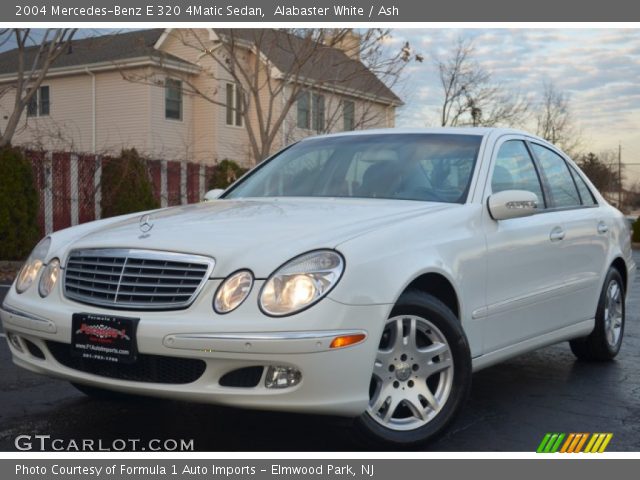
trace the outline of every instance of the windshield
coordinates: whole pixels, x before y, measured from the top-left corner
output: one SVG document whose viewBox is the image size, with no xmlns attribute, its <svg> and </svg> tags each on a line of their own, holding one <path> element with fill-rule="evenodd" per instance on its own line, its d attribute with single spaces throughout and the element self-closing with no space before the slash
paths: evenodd
<svg viewBox="0 0 640 480">
<path fill-rule="evenodd" d="M 436 134 L 370 134 L 319 138 L 303 141 L 292 146 L 262 165 L 224 195 L 225 198 L 276 197 L 337 197 L 376 198 L 461 203 L 465 201 L 482 137 L 478 135 Z"/>
</svg>

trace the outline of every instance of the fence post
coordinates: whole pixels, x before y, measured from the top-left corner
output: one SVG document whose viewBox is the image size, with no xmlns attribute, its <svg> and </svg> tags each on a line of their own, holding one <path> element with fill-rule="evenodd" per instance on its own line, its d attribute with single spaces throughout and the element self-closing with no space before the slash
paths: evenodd
<svg viewBox="0 0 640 480">
<path fill-rule="evenodd" d="M 200 163 L 199 168 L 199 200 L 203 200 L 205 193 L 205 165 Z"/>
<path fill-rule="evenodd" d="M 184 205 L 188 203 L 187 188 L 188 188 L 187 181 L 187 162 L 183 161 L 180 165 L 180 188 L 181 204 Z"/>
<path fill-rule="evenodd" d="M 44 160 L 44 212 L 45 236 L 53 232 L 53 175 L 52 162 L 53 156 L 52 152 L 46 152 Z"/>
<path fill-rule="evenodd" d="M 101 219 L 101 199 L 102 201 L 101 189 L 102 160 L 97 154 L 94 158 L 95 165 L 94 176 L 94 202 L 95 220 Z"/>
<path fill-rule="evenodd" d="M 162 159 L 161 164 L 161 176 L 160 180 L 161 186 L 161 207 L 164 208 L 168 206 L 168 198 L 167 175 L 167 161 Z"/>
<path fill-rule="evenodd" d="M 71 202 L 70 209 L 70 219 L 72 227 L 79 224 L 79 197 L 78 190 L 79 192 L 78 163 L 78 156 L 75 154 L 70 154 L 70 197 Z"/>
</svg>

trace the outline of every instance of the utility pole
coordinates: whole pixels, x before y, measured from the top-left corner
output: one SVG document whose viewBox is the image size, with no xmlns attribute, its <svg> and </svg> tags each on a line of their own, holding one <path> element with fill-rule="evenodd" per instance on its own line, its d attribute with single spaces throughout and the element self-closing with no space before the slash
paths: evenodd
<svg viewBox="0 0 640 480">
<path fill-rule="evenodd" d="M 622 168 L 621 159 L 621 143 L 619 143 L 618 154 L 618 207 L 622 212 L 622 179 L 621 172 Z"/>
</svg>

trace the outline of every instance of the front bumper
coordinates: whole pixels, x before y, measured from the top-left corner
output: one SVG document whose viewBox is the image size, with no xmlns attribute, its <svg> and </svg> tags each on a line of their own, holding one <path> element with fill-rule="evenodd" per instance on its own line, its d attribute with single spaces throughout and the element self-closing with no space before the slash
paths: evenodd
<svg viewBox="0 0 640 480">
<path fill-rule="evenodd" d="M 216 315 L 211 307 L 211 299 L 220 282 L 210 279 L 194 304 L 187 309 L 179 311 L 143 312 L 102 309 L 73 302 L 62 296 L 58 290 L 44 300 L 31 290 L 19 296 L 13 288 L 8 294 L 0 314 L 5 331 L 20 337 L 24 347 L 20 350 L 9 342 L 15 364 L 35 372 L 89 385 L 135 394 L 250 408 L 355 416 L 363 412 L 368 404 L 370 380 L 378 342 L 391 305 L 350 306 L 326 298 L 308 310 L 289 317 L 271 318 L 260 313 L 257 307 L 257 294 L 261 285 L 255 285 L 249 298 L 234 312 L 224 315 Z M 79 370 L 65 365 L 54 355 L 48 342 L 71 343 L 71 314 L 80 312 L 127 316 L 140 318 L 137 334 L 139 354 L 178 359 L 199 359 L 206 365 L 202 374 L 194 381 L 179 384 L 125 380 Z M 302 373 L 302 380 L 297 386 L 279 389 L 266 389 L 264 379 L 268 366 L 294 367 Z M 259 383 L 252 387 L 222 386 L 219 380 L 230 372 L 247 367 L 264 367 Z M 340 349 L 330 349 L 329 345 L 336 336 L 363 332 L 367 336 L 361 343 Z M 25 341 L 31 342 L 43 353 L 35 356 Z"/>
</svg>

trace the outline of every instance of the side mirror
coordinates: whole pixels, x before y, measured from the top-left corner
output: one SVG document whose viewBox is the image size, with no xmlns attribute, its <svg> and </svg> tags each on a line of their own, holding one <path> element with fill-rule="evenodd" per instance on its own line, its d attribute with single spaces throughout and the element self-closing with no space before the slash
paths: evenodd
<svg viewBox="0 0 640 480">
<path fill-rule="evenodd" d="M 524 217 L 532 215 L 537 212 L 538 203 L 538 199 L 537 195 L 531 192 L 523 190 L 507 190 L 491 195 L 488 199 L 488 209 L 491 216 L 494 220 L 503 220 Z"/>
<path fill-rule="evenodd" d="M 220 197 L 220 196 L 224 191 L 224 189 L 215 189 L 208 191 L 204 196 L 204 201 L 209 201 L 214 200 Z"/>
</svg>

